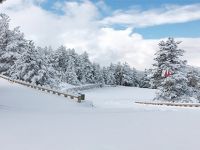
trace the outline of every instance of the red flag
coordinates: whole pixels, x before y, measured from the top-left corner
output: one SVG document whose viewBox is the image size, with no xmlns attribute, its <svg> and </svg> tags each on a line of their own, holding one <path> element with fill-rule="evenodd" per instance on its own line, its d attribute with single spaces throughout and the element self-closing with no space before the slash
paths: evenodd
<svg viewBox="0 0 200 150">
<path fill-rule="evenodd" d="M 172 75 L 170 71 L 166 70 L 164 75 L 166 78 Z"/>
<path fill-rule="evenodd" d="M 172 75 L 170 71 L 168 71 L 168 76 L 171 76 Z"/>
<path fill-rule="evenodd" d="M 168 71 L 166 69 L 164 76 L 167 77 L 168 77 Z"/>
</svg>

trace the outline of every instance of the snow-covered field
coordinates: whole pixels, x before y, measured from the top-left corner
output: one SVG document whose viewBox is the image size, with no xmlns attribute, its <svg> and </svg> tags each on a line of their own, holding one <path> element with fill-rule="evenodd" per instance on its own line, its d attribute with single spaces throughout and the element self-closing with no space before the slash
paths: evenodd
<svg viewBox="0 0 200 150">
<path fill-rule="evenodd" d="M 85 92 L 87 99 L 84 103 L 79 104 L 72 100 L 38 91 L 14 84 L 12 84 L 0 78 L 0 150 L 190 150 L 199 150 L 200 144 L 199 142 L 200 132 L 199 128 L 200 124 L 200 108 L 186 108 L 170 107 L 146 106 L 133 103 L 136 100 L 151 100 L 155 94 L 154 90 L 125 87 L 115 87 L 89 90 Z"/>
<path fill-rule="evenodd" d="M 135 105 L 137 105 L 133 102 L 138 101 L 151 101 L 155 96 L 155 90 L 150 89 L 146 89 L 131 87 L 127 87 L 120 86 L 116 87 L 110 87 L 98 88 L 85 91 L 83 91 L 86 95 L 87 96 L 87 100 L 92 101 L 95 107 L 104 108 L 135 108 Z M 136 106 L 137 108 L 138 106 L 138 105 Z"/>
</svg>

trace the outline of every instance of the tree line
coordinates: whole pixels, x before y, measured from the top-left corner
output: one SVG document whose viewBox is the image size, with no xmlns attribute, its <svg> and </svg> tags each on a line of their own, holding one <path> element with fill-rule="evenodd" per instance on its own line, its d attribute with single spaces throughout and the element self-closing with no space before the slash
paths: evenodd
<svg viewBox="0 0 200 150">
<path fill-rule="evenodd" d="M 17 79 L 32 83 L 49 86 L 55 88 L 59 88 L 60 84 L 65 83 L 74 85 L 93 84 L 119 85 L 146 88 L 159 89 L 155 99 L 171 101 L 182 101 L 186 102 L 191 101 L 196 102 L 200 102 L 200 69 L 187 65 L 186 61 L 181 59 L 185 51 L 177 47 L 181 43 L 176 41 L 172 38 L 168 38 L 166 41 L 162 41 L 158 44 L 159 48 L 155 55 L 154 62 L 151 68 L 144 71 L 139 71 L 134 68 L 132 68 L 126 63 L 111 64 L 108 66 L 101 67 L 98 63 L 91 62 L 87 52 L 80 54 L 76 53 L 75 49 L 69 49 L 64 46 L 61 46 L 56 49 L 52 49 L 51 47 L 36 47 L 33 41 L 27 40 L 24 38 L 24 34 L 20 32 L 19 27 L 12 29 L 9 28 L 10 18 L 5 14 L 0 14 L 0 73 L 4 74 L 14 79 Z M 166 71 L 170 74 L 167 77 L 164 75 Z"/>
<path fill-rule="evenodd" d="M 135 68 L 131 68 L 127 63 L 123 63 L 111 64 L 106 67 L 100 67 L 99 63 L 94 63 L 90 61 L 87 51 L 81 54 L 76 53 L 75 49 L 68 49 L 64 46 L 61 46 L 55 50 L 50 47 L 36 47 L 33 41 L 26 40 L 23 33 L 19 29 L 18 27 L 11 30 L 9 27 L 10 18 L 5 14 L 0 14 L 0 73 L 11 77 L 11 78 L 42 85 L 48 85 L 52 87 L 58 87 L 60 83 L 68 83 L 73 85 L 92 84 L 124 85 L 125 86 L 139 86 L 137 76 L 137 72 Z"/>
</svg>

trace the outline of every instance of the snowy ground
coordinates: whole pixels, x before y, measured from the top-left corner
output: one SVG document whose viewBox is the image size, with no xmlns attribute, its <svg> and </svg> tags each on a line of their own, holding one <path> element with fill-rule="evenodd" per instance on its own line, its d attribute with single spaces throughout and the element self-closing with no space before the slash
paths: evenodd
<svg viewBox="0 0 200 150">
<path fill-rule="evenodd" d="M 92 101 L 95 107 L 104 108 L 134 108 L 139 106 L 137 105 L 136 107 L 135 101 L 151 101 L 155 96 L 155 90 L 150 89 L 146 89 L 131 87 L 126 87 L 121 86 L 117 87 L 110 87 L 98 88 L 85 91 L 82 91 L 86 94 L 87 100 Z"/>
<path fill-rule="evenodd" d="M 146 106 L 133 104 L 135 100 L 148 100 L 152 99 L 155 92 L 154 90 L 118 87 L 114 88 L 107 88 L 90 90 L 86 91 L 87 101 L 82 104 L 78 104 L 72 100 L 41 92 L 18 85 L 12 84 L 4 80 L 0 79 L 0 150 L 190 150 L 199 150 L 200 145 L 199 141 L 200 133 L 199 127 L 200 123 L 200 108 L 194 108 L 163 107 L 153 106 Z M 92 100 L 94 107 L 90 104 Z"/>
</svg>

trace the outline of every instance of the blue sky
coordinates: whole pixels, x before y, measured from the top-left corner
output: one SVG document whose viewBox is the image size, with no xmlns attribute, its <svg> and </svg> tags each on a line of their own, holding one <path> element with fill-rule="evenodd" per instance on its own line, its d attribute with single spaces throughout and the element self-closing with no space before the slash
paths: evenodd
<svg viewBox="0 0 200 150">
<path fill-rule="evenodd" d="M 156 26 L 143 28 L 137 28 L 136 27 L 135 32 L 142 34 L 144 38 L 148 39 L 157 38 L 170 37 L 170 36 L 175 38 L 182 37 L 192 37 L 190 38 L 200 37 L 200 21 L 189 21 L 191 22 L 184 23 L 168 24 Z"/>
<path fill-rule="evenodd" d="M 117 9 L 127 9 L 133 6 L 138 6 L 144 8 L 142 9 L 147 9 L 152 8 L 159 7 L 163 5 L 170 4 L 174 4 L 185 5 L 189 4 L 198 3 L 200 2 L 199 0 L 90 0 L 95 3 L 96 3 L 100 1 L 104 1 L 103 2 L 114 10 Z M 76 1 L 82 1 L 80 0 L 47 0 L 41 5 L 47 9 L 48 9 L 56 2 Z"/>
<path fill-rule="evenodd" d="M 175 40 L 182 41 L 179 47 L 186 51 L 184 58 L 185 57 L 190 65 L 200 66 L 199 54 L 200 46 L 200 0 L 75 0 L 6 0 L 0 7 L 0 11 L 9 15 L 11 20 L 10 25 L 12 27 L 20 26 L 21 31 L 24 33 L 26 38 L 34 41 L 37 46 L 52 46 L 54 49 L 62 45 L 66 46 L 68 48 L 75 48 L 78 53 L 85 51 L 89 53 L 91 60 L 99 63 L 102 65 L 107 65 L 112 62 L 116 63 L 119 61 L 128 63 L 132 66 L 140 70 L 151 67 L 154 55 L 157 49 L 159 41 L 164 40 L 168 37 L 175 37 Z"/>
<path fill-rule="evenodd" d="M 171 36 L 176 37 L 174 38 L 181 37 L 189 37 L 193 38 L 196 37 L 200 37 L 200 20 L 196 20 L 194 21 L 190 21 L 182 23 L 167 24 L 151 26 L 149 27 L 136 27 L 135 26 L 134 31 L 142 35 L 145 39 L 163 38 Z M 120 10 L 139 9 L 144 11 L 146 10 L 153 9 L 157 9 L 161 8 L 166 5 L 188 5 L 200 3 L 200 1 L 198 0 L 147 0 L 91 0 L 91 2 L 96 3 L 103 1 L 108 8 L 112 11 Z M 45 9 L 49 11 L 54 11 L 53 7 L 56 2 L 64 2 L 68 1 L 70 2 L 77 1 L 75 2 L 80 1 L 81 3 L 81 0 L 47 0 L 40 5 Z M 120 29 L 124 29 L 124 25 L 116 24 L 118 25 L 113 25 L 113 28 Z M 110 14 L 102 12 L 103 17 L 105 17 Z M 57 10 L 55 11 L 58 13 L 62 14 L 61 11 Z"/>
<path fill-rule="evenodd" d="M 193 3 L 197 3 L 200 1 L 198 0 L 105 0 L 104 2 L 108 5 L 114 9 L 127 9 L 133 6 L 137 6 L 142 8 L 144 9 L 148 9 L 152 8 L 161 7 L 162 5 L 171 4 L 175 4 L 184 5 Z M 98 0 L 94 0 L 92 1 L 98 2 Z"/>
</svg>

